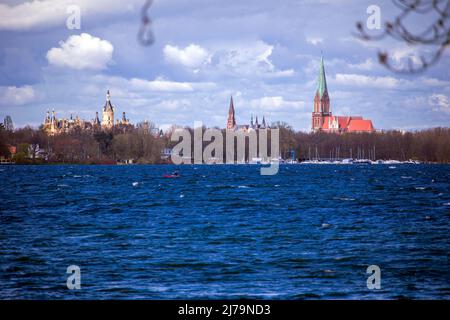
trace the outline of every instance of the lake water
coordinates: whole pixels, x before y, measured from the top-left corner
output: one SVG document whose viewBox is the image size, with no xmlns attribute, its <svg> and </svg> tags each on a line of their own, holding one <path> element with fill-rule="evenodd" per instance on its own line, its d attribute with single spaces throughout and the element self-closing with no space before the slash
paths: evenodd
<svg viewBox="0 0 450 320">
<path fill-rule="evenodd" d="M 261 176 L 257 165 L 193 166 L 0 166 L 0 299 L 201 299 L 257 298 L 276 299 L 450 299 L 450 166 L 434 165 L 285 165 L 276 176 Z M 378 265 L 381 270 L 381 290 L 369 290 L 366 285 L 368 265 Z M 81 290 L 69 290 L 66 285 L 68 265 L 78 265 L 81 271 Z M 176 179 L 163 179 L 163 175 L 177 168 L 182 176 Z"/>
</svg>

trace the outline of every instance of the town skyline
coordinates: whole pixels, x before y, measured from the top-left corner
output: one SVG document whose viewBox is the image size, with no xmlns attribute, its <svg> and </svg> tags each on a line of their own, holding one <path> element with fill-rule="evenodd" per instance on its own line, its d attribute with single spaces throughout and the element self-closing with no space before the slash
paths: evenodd
<svg viewBox="0 0 450 320">
<path fill-rule="evenodd" d="M 134 122 L 149 120 L 164 130 L 172 125 L 191 126 L 198 119 L 210 127 L 222 127 L 228 117 L 224 111 L 231 95 L 239 107 L 238 122 L 247 123 L 252 114 L 287 123 L 297 130 L 310 131 L 311 112 L 321 51 L 327 64 L 328 84 L 334 114 L 362 114 L 373 121 L 378 129 L 414 130 L 448 125 L 450 118 L 448 52 L 444 53 L 440 62 L 419 75 L 396 75 L 378 64 L 376 53 L 389 46 L 393 48 L 393 56 L 400 65 L 422 53 L 419 49 L 384 41 L 372 43 L 362 41 L 351 35 L 357 21 L 366 21 L 369 1 L 323 2 L 287 1 L 277 6 L 265 1 L 233 2 L 228 10 L 219 2 L 207 5 L 201 1 L 193 1 L 187 9 L 178 1 L 156 1 L 150 10 L 156 42 L 150 47 L 141 46 L 136 38 L 141 1 L 130 1 L 126 4 L 114 0 L 87 4 L 82 1 L 73 1 L 81 7 L 81 28 L 71 30 L 66 27 L 67 12 L 56 6 L 54 16 L 49 16 L 43 8 L 33 2 L 29 7 L 8 0 L 3 7 L 4 22 L 0 23 L 0 35 L 4 44 L 0 50 L 0 117 L 11 116 L 16 127 L 39 126 L 47 109 L 54 109 L 61 115 L 77 114 L 82 118 L 91 119 L 92 108 L 103 104 L 102 93 L 109 89 L 114 93 L 114 99 Z M 383 22 L 397 13 L 391 3 L 379 4 Z M 13 14 L 22 14 L 30 19 L 13 22 Z M 109 10 L 103 10 L 107 2 Z"/>
</svg>

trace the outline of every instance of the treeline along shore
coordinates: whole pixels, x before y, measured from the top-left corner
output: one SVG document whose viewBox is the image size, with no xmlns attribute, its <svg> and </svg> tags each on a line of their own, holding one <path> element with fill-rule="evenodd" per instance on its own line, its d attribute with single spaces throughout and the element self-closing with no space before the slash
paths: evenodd
<svg viewBox="0 0 450 320">
<path fill-rule="evenodd" d="M 115 164 L 119 163 L 156 164 L 170 163 L 170 149 L 178 143 L 171 141 L 171 132 L 164 134 L 154 134 L 138 129 L 126 132 L 86 132 L 78 131 L 52 136 L 48 135 L 40 129 L 28 127 L 10 130 L 0 127 L 0 157 L 4 163 L 9 161 L 18 164 L 47 164 L 58 163 L 81 164 Z M 410 132 L 404 132 L 393 130 L 371 133 L 349 133 L 343 134 L 321 133 L 307 133 L 293 130 L 290 126 L 284 123 L 278 123 L 271 127 L 279 129 L 280 143 L 280 156 L 285 159 L 305 160 L 319 158 L 358 158 L 392 160 L 416 160 L 428 163 L 450 163 L 450 128 L 435 128 Z M 225 138 L 225 130 L 221 131 Z M 193 129 L 187 128 L 192 133 Z"/>
</svg>

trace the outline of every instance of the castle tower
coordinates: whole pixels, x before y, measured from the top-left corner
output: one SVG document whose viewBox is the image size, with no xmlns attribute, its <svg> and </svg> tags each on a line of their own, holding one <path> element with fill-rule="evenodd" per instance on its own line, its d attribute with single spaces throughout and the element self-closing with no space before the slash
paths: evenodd
<svg viewBox="0 0 450 320">
<path fill-rule="evenodd" d="M 326 78 L 323 57 L 321 59 L 317 84 L 317 89 L 314 100 L 314 110 L 312 114 L 312 130 L 317 131 L 321 130 L 324 122 L 324 117 L 331 116 L 330 107 L 330 101 L 327 88 Z"/>
<path fill-rule="evenodd" d="M 46 115 L 44 122 L 44 126 L 50 126 L 51 123 L 50 112 L 51 111 L 47 110 Z"/>
<path fill-rule="evenodd" d="M 229 111 L 228 115 L 227 124 L 227 129 L 231 130 L 236 128 L 235 112 L 233 100 L 233 97 L 231 96 Z"/>
<path fill-rule="evenodd" d="M 96 112 L 96 116 L 93 122 L 93 124 L 95 128 L 99 128 L 101 125 L 101 121 L 100 123 L 98 112 Z"/>
<path fill-rule="evenodd" d="M 50 134 L 56 134 L 58 130 L 58 120 L 57 120 L 55 111 L 53 108 L 52 115 L 50 121 Z"/>
<path fill-rule="evenodd" d="M 129 121 L 126 117 L 126 113 L 124 112 L 122 113 L 122 117 L 121 124 L 124 125 L 129 125 Z"/>
<path fill-rule="evenodd" d="M 106 102 L 104 108 L 103 106 L 102 118 L 101 127 L 104 129 L 109 129 L 113 128 L 114 124 L 114 107 L 111 103 L 110 98 L 110 93 L 108 89 L 106 96 Z"/>
</svg>

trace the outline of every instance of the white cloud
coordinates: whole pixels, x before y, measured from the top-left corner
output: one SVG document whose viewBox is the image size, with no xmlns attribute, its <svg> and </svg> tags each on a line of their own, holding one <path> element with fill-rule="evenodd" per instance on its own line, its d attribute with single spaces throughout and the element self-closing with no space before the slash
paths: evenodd
<svg viewBox="0 0 450 320">
<path fill-rule="evenodd" d="M 372 70 L 372 69 L 374 66 L 373 60 L 369 58 L 364 61 L 364 62 L 357 64 L 349 64 L 349 67 L 354 69 L 367 71 Z"/>
<path fill-rule="evenodd" d="M 263 97 L 258 99 L 254 99 L 250 101 L 250 106 L 255 109 L 266 111 L 282 111 L 297 110 L 302 109 L 306 106 L 304 101 L 290 101 L 284 100 L 284 98 L 280 96 L 273 96 L 271 97 Z"/>
<path fill-rule="evenodd" d="M 209 52 L 205 49 L 200 46 L 195 44 L 191 44 L 183 49 L 181 49 L 176 46 L 166 45 L 163 50 L 165 58 L 168 62 L 175 64 L 179 64 L 189 68 L 197 69 L 211 62 L 211 56 Z"/>
<path fill-rule="evenodd" d="M 156 78 L 158 79 L 152 81 L 136 78 L 132 78 L 129 82 L 130 87 L 135 90 L 146 91 L 144 90 L 155 91 L 174 91 L 179 92 L 193 91 L 194 89 L 192 84 L 185 82 L 178 82 L 168 81 L 161 78 Z"/>
<path fill-rule="evenodd" d="M 248 43 L 223 43 L 207 49 L 195 44 L 192 44 L 184 48 L 180 48 L 176 46 L 166 45 L 163 50 L 164 56 L 166 61 L 173 64 L 177 64 L 192 69 L 194 73 L 198 73 L 202 71 L 206 72 L 210 75 L 220 76 L 225 75 L 255 76 L 273 78 L 289 77 L 295 74 L 294 69 L 278 70 L 273 63 L 270 58 L 275 47 L 262 41 L 257 41 Z"/>
<path fill-rule="evenodd" d="M 187 99 L 181 99 L 177 100 L 175 99 L 172 99 L 168 100 L 164 100 L 160 102 L 151 108 L 159 110 L 163 112 L 168 111 L 177 111 L 179 112 L 188 110 L 186 109 L 191 106 L 191 101 Z"/>
<path fill-rule="evenodd" d="M 397 79 L 389 76 L 383 77 L 368 76 L 355 74 L 340 74 L 338 73 L 333 80 L 338 84 L 343 85 L 347 85 L 361 87 L 366 87 L 383 88 L 390 89 L 395 88 L 399 85 L 400 81 Z"/>
<path fill-rule="evenodd" d="M 324 43 L 323 42 L 323 38 L 319 37 L 307 37 L 306 39 L 307 43 L 309 43 L 315 46 L 318 44 Z"/>
<path fill-rule="evenodd" d="M 114 49 L 111 43 L 83 32 L 81 35 L 75 35 L 71 36 L 65 41 L 60 41 L 60 47 L 50 49 L 47 53 L 47 59 L 50 64 L 61 67 L 67 67 L 79 70 L 85 69 L 98 70 L 106 69 L 108 64 L 112 62 L 112 54 Z"/>
<path fill-rule="evenodd" d="M 98 17 L 98 15 L 119 14 L 125 11 L 133 10 L 134 6 L 141 5 L 142 1 L 138 0 L 130 0 L 126 2 L 119 0 L 98 0 L 94 1 L 90 0 L 44 0 L 38 1 L 34 0 L 24 2 L 13 6 L 5 4 L 0 4 L 0 30 L 28 30 L 34 28 L 57 26 L 65 27 L 66 20 L 69 16 L 66 11 L 68 6 L 73 5 L 79 6 L 81 10 L 82 19 L 90 16 L 94 17 Z"/>
<path fill-rule="evenodd" d="M 228 44 L 225 49 L 221 49 L 217 50 L 216 54 L 218 62 L 217 68 L 223 72 L 249 76 L 282 77 L 289 77 L 295 74 L 294 69 L 281 70 L 277 70 L 270 58 L 273 52 L 274 46 L 268 44 L 262 41 L 257 41 L 257 42 L 235 45 Z"/>
<path fill-rule="evenodd" d="M 150 95 L 155 92 L 191 92 L 203 90 L 204 91 L 208 91 L 216 87 L 215 83 L 208 82 L 180 82 L 168 80 L 158 76 L 155 80 L 150 80 L 139 78 L 133 78 L 129 79 L 124 77 L 100 75 L 97 75 L 93 77 L 89 77 L 88 81 L 94 81 L 95 85 L 89 85 L 86 94 L 93 94 L 101 89 L 99 88 L 108 88 L 114 91 L 116 96 L 127 99 L 144 97 Z"/>
<path fill-rule="evenodd" d="M 281 70 L 272 72 L 270 75 L 270 76 L 275 78 L 280 77 L 290 77 L 294 75 L 295 75 L 295 71 L 292 69 L 288 69 L 284 70 Z"/>
<path fill-rule="evenodd" d="M 5 87 L 1 86 L 0 89 L 0 104 L 6 106 L 12 106 L 10 105 L 16 106 L 23 105 L 33 101 L 35 99 L 36 95 L 35 91 L 34 91 L 33 87 L 29 86 L 25 86 L 21 87 L 11 86 Z"/>
<path fill-rule="evenodd" d="M 418 66 L 422 64 L 421 63 L 420 53 L 417 48 L 409 46 L 401 46 L 403 47 L 398 47 L 389 52 L 390 57 L 398 68 L 404 68 L 408 66 L 409 61 L 411 61 L 414 65 Z"/>
<path fill-rule="evenodd" d="M 438 80 L 440 79 L 426 77 L 421 79 L 424 85 L 436 87 L 445 87 L 450 85 L 450 82 L 446 81 Z"/>
<path fill-rule="evenodd" d="M 445 95 L 441 94 L 432 94 L 429 98 L 429 104 L 433 109 L 434 111 L 448 113 L 446 114 L 450 114 L 450 102 L 449 98 Z"/>
</svg>

